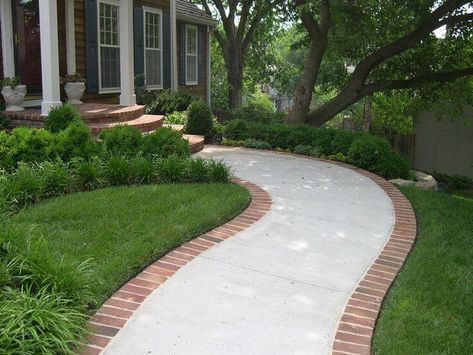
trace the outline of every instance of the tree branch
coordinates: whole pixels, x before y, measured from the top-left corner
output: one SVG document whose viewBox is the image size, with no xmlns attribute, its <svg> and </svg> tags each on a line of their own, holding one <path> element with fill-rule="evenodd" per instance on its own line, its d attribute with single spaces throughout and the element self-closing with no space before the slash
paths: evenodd
<svg viewBox="0 0 473 355">
<path fill-rule="evenodd" d="M 372 94 L 375 92 L 381 91 L 401 89 L 406 89 L 418 87 L 424 84 L 433 82 L 438 83 L 443 83 L 450 82 L 462 77 L 469 76 L 473 76 L 473 66 L 468 68 L 457 69 L 446 72 L 434 72 L 403 80 L 396 80 L 378 81 L 370 84 L 364 85 L 360 92 L 361 97 Z"/>
<path fill-rule="evenodd" d="M 351 85 L 362 85 L 369 74 L 374 68 L 388 59 L 412 47 L 435 30 L 445 24 L 448 18 L 442 19 L 451 12 L 469 2 L 468 0 L 451 0 L 446 2 L 430 14 L 416 29 L 405 36 L 381 48 L 369 55 L 358 64 L 353 73 Z"/>
<path fill-rule="evenodd" d="M 236 38 L 236 42 L 239 43 L 243 43 L 243 38 L 245 31 L 246 25 L 250 11 L 251 4 L 250 0 L 242 0 L 242 8 Z"/>
</svg>

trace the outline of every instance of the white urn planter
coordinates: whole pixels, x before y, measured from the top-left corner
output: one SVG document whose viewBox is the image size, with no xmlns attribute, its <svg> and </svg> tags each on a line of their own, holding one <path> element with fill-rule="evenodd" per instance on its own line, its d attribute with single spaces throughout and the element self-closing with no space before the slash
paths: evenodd
<svg viewBox="0 0 473 355">
<path fill-rule="evenodd" d="M 77 105 L 82 104 L 81 99 L 82 98 L 85 91 L 85 83 L 83 82 L 67 82 L 64 87 L 68 98 L 68 102 L 72 104 Z"/>
<path fill-rule="evenodd" d="M 2 90 L 1 92 L 6 104 L 6 111 L 13 112 L 23 111 L 25 110 L 22 105 L 24 101 L 27 91 L 26 85 L 17 85 L 14 89 L 10 86 L 3 86 Z"/>
</svg>

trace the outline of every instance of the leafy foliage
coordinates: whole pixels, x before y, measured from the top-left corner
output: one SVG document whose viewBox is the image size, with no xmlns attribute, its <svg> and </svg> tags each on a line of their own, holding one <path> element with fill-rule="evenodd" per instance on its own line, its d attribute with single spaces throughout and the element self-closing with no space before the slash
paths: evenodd
<svg viewBox="0 0 473 355">
<path fill-rule="evenodd" d="M 57 133 L 66 129 L 73 121 L 82 119 L 77 109 L 73 105 L 66 103 L 57 107 L 53 107 L 49 112 L 45 122 L 45 128 L 53 133 Z"/>
<path fill-rule="evenodd" d="M 341 130 L 319 128 L 307 125 L 289 125 L 277 123 L 267 124 L 250 122 L 243 120 L 234 120 L 225 125 L 225 145 L 239 145 L 251 148 L 280 150 L 284 151 L 288 150 L 298 154 L 307 155 L 350 163 L 390 179 L 399 177 L 404 178 L 409 178 L 409 163 L 396 152 L 386 140 L 367 134 L 348 132 Z"/>
<path fill-rule="evenodd" d="M 150 134 L 146 135 L 143 139 L 143 154 L 148 157 L 168 157 L 174 155 L 181 157 L 190 157 L 190 149 L 188 141 L 184 140 L 181 133 L 169 128 L 162 128 Z"/>
<path fill-rule="evenodd" d="M 156 93 L 152 98 L 148 100 L 149 102 L 146 106 L 146 112 L 149 114 L 156 114 L 163 115 L 170 114 L 176 111 L 186 111 L 190 105 L 195 99 L 191 94 L 181 91 L 175 92 L 167 89 L 156 92 Z"/>
<path fill-rule="evenodd" d="M 104 149 L 106 153 L 112 154 L 125 155 L 132 155 L 137 154 L 140 150 L 142 143 L 143 138 L 141 132 L 138 128 L 128 125 L 118 125 L 109 130 L 105 130 L 100 133 L 100 138 L 103 142 Z"/>
<path fill-rule="evenodd" d="M 186 133 L 194 134 L 208 137 L 213 128 L 213 121 L 212 114 L 210 108 L 206 103 L 201 100 L 195 100 L 189 107 L 188 112 L 188 116 L 187 123 L 185 127 Z"/>
</svg>

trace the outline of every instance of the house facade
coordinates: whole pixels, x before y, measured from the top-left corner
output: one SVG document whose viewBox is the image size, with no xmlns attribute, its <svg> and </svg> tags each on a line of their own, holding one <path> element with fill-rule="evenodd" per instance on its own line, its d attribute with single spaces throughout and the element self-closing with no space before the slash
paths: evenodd
<svg viewBox="0 0 473 355">
<path fill-rule="evenodd" d="M 167 89 L 188 91 L 207 100 L 210 99 L 210 32 L 217 23 L 212 17 L 192 4 L 181 0 L 0 0 L 1 52 L 0 75 L 7 77 L 19 76 L 29 90 L 25 106 L 41 106 L 41 114 L 47 114 L 51 108 L 60 104 L 63 96 L 60 85 L 60 77 L 69 74 L 78 73 L 86 79 L 86 94 L 83 101 L 118 104 L 125 107 L 136 105 L 135 88 L 135 76 L 137 85 L 143 85 L 152 90 Z"/>
</svg>

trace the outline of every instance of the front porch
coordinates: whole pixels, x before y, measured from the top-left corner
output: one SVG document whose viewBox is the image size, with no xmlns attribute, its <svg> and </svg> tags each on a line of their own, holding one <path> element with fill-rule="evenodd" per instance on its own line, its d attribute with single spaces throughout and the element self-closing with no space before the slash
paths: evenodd
<svg viewBox="0 0 473 355">
<path fill-rule="evenodd" d="M 83 45 L 85 30 L 83 22 L 89 17 L 85 10 L 96 7 L 97 1 L 81 2 L 70 0 L 50 0 L 46 1 L 36 0 L 22 1 L 0 0 L 0 6 L 2 74 L 4 78 L 20 77 L 21 83 L 27 85 L 28 95 L 25 101 L 25 107 L 41 107 L 40 114 L 47 115 L 51 108 L 60 105 L 64 98 L 64 92 L 61 96 L 60 77 L 66 74 L 71 75 L 79 71 L 87 79 L 89 68 L 84 68 L 84 56 L 97 52 L 98 48 Z M 135 72 L 134 61 L 133 1 L 123 0 L 113 0 L 119 25 L 117 31 L 119 54 L 119 68 L 116 74 L 119 79 L 118 85 L 113 92 L 115 99 L 111 101 L 125 107 L 132 107 L 136 105 L 134 81 Z M 32 122 L 38 121 L 37 111 L 29 111 L 25 116 L 32 116 Z M 94 92 L 87 89 L 87 94 L 102 94 L 106 96 L 109 92 Z M 93 6 L 86 6 L 90 2 Z"/>
</svg>

